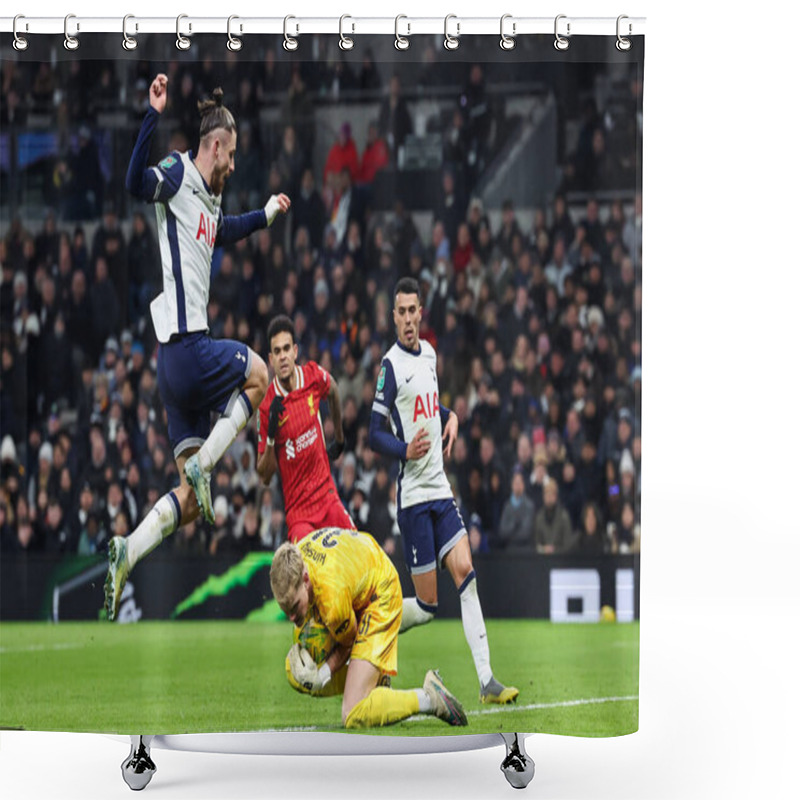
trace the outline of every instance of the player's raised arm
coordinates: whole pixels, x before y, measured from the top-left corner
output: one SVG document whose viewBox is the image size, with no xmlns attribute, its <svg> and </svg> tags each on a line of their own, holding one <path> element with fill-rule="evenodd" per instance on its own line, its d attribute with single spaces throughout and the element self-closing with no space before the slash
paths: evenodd
<svg viewBox="0 0 800 800">
<path fill-rule="evenodd" d="M 148 202 L 167 199 L 176 193 L 182 178 L 182 164 L 174 157 L 166 157 L 157 168 L 147 168 L 151 140 L 161 114 L 166 106 L 167 94 L 167 75 L 159 74 L 152 82 L 150 88 L 150 106 L 144 119 L 130 160 L 126 178 L 126 187 L 131 194 L 137 198 Z"/>
<path fill-rule="evenodd" d="M 164 73 L 159 73 L 150 85 L 149 94 L 150 106 L 160 114 L 165 110 L 167 98 L 167 88 L 168 78 Z"/>
</svg>

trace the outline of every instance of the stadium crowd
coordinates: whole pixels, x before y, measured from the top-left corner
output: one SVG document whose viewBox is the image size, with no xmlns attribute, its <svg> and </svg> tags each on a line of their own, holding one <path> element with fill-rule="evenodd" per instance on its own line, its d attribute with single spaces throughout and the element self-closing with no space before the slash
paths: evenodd
<svg viewBox="0 0 800 800">
<path fill-rule="evenodd" d="M 627 206 L 620 198 L 571 202 L 560 192 L 523 228 L 509 200 L 493 225 L 463 164 L 488 164 L 497 144 L 480 110 L 486 76 L 473 64 L 443 141 L 445 160 L 430 236 L 421 233 L 401 201 L 388 214 L 370 211 L 370 184 L 380 170 L 391 169 L 411 121 L 400 83 L 393 77 L 361 153 L 345 121 L 324 165 L 312 163 L 313 97 L 346 89 L 380 89 L 381 81 L 368 56 L 358 73 L 341 61 L 307 73 L 276 61 L 272 55 L 254 77 L 216 75 L 232 63 L 204 62 L 194 72 L 172 63 L 170 116 L 182 121 L 170 144 L 189 147 L 197 98 L 214 83 L 239 86 L 232 107 L 240 125 L 236 170 L 225 192 L 226 213 L 260 205 L 275 190 L 292 197 L 292 214 L 220 254 L 214 266 L 208 315 L 212 336 L 242 340 L 267 359 L 266 328 L 275 314 L 286 313 L 295 321 L 301 360 L 314 359 L 337 378 L 342 401 L 346 451 L 332 467 L 341 497 L 359 527 L 372 533 L 390 554 L 399 546 L 394 506 L 395 465 L 384 461 L 367 446 L 369 419 L 380 357 L 395 339 L 391 313 L 395 281 L 408 274 L 420 281 L 424 310 L 421 333 L 438 351 L 441 401 L 459 416 L 459 436 L 447 468 L 475 552 L 598 553 L 635 551 L 639 545 L 641 342 L 641 194 Z M 4 556 L 33 551 L 87 555 L 103 552 L 109 537 L 131 531 L 155 501 L 178 481 L 155 379 L 155 342 L 147 304 L 160 289 L 161 269 L 151 210 L 135 207 L 124 226 L 114 203 L 102 203 L 102 178 L 78 172 L 73 153 L 53 175 L 83 175 L 70 191 L 69 208 L 81 207 L 83 220 L 103 214 L 92 235 L 60 206 L 37 225 L 14 216 L 0 247 L 1 429 L 0 542 Z M 275 548 L 286 536 L 279 481 L 261 487 L 255 467 L 255 425 L 251 422 L 214 472 L 215 525 L 199 521 L 180 528 L 164 546 L 176 554 L 208 555 Z M 604 127 L 605 115 L 589 102 L 576 145 L 561 164 L 565 191 L 613 189 L 614 171 L 629 150 Z M 3 61 L 4 114 L 21 116 L 60 93 L 75 123 L 93 119 L 80 78 L 58 84 L 44 63 L 25 93 L 17 73 Z M 258 109 L 268 86 L 283 88 L 282 134 L 269 145 L 258 134 Z M 106 78 L 108 100 L 121 97 L 111 73 Z M 143 112 L 136 82 L 134 112 Z M 333 425 L 323 413 L 328 439 Z"/>
</svg>

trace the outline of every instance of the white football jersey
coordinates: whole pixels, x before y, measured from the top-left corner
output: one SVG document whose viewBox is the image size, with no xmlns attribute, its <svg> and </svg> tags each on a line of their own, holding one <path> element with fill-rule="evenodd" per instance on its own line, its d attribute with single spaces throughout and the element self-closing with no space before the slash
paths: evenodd
<svg viewBox="0 0 800 800">
<path fill-rule="evenodd" d="M 413 353 L 396 342 L 385 355 L 378 380 L 372 410 L 390 420 L 392 431 L 399 440 L 409 444 L 421 427 L 427 428 L 431 447 L 423 458 L 404 462 L 398 477 L 397 494 L 397 510 L 424 502 L 453 498 L 452 490 L 444 471 L 442 441 L 442 423 L 439 408 L 439 396 L 436 352 L 428 342 L 420 340 L 420 352 Z"/>
<path fill-rule="evenodd" d="M 154 170 L 159 180 L 153 196 L 156 209 L 158 236 L 162 263 L 163 291 L 151 302 L 151 313 L 157 337 L 160 342 L 167 342 L 172 334 L 208 330 L 207 309 L 209 298 L 211 261 L 221 214 L 221 196 L 213 195 L 188 154 L 175 152 L 162 160 Z"/>
</svg>

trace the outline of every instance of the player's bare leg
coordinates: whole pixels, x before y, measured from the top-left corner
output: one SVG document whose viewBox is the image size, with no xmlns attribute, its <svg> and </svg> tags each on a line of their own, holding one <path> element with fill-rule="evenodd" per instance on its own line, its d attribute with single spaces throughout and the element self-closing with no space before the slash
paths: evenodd
<svg viewBox="0 0 800 800">
<path fill-rule="evenodd" d="M 464 535 L 444 557 L 444 562 L 454 581 L 460 595 L 462 620 L 465 636 L 470 647 L 480 684 L 480 702 L 485 703 L 493 703 L 504 704 L 516 701 L 520 691 L 514 687 L 506 687 L 494 678 L 491 666 L 488 639 L 481 607 L 468 539 Z"/>
<path fill-rule="evenodd" d="M 348 667 L 348 674 L 344 689 L 342 704 L 342 721 L 346 726 L 347 718 L 355 706 L 368 696 L 377 685 L 381 674 L 379 669 L 369 662 L 361 659 L 352 659 Z"/>
<path fill-rule="evenodd" d="M 195 456 L 187 460 L 183 473 L 194 492 L 198 503 L 206 520 L 210 523 L 214 523 L 214 515 L 210 484 L 211 472 L 239 433 L 245 426 L 253 411 L 257 410 L 265 395 L 269 385 L 269 376 L 267 367 L 262 358 L 250 350 L 250 371 L 239 396 L 230 406 L 226 413 L 218 419 L 205 442 Z"/>
<path fill-rule="evenodd" d="M 428 623 L 434 618 L 437 608 L 437 582 L 436 569 L 427 572 L 418 574 L 412 574 L 412 580 L 415 590 L 415 597 L 408 597 L 403 599 L 403 606 L 400 631 L 402 633 L 411 628 Z"/>
<path fill-rule="evenodd" d="M 109 566 L 104 586 L 105 611 L 110 622 L 116 619 L 123 589 L 131 571 L 138 561 L 160 544 L 163 539 L 179 527 L 197 518 L 200 512 L 193 489 L 188 483 L 184 474 L 184 467 L 187 460 L 197 452 L 197 448 L 188 448 L 176 458 L 181 483 L 178 488 L 159 499 L 137 528 L 127 537 L 112 537 L 108 549 Z"/>
<path fill-rule="evenodd" d="M 423 689 L 395 690 L 377 685 L 381 674 L 377 667 L 362 659 L 352 659 L 349 664 L 342 705 L 342 720 L 346 728 L 362 728 L 388 725 L 418 713 L 435 715 L 452 725 L 467 725 L 467 719 L 461 704 L 446 688 L 437 673 L 431 670 L 427 673 Z"/>
</svg>

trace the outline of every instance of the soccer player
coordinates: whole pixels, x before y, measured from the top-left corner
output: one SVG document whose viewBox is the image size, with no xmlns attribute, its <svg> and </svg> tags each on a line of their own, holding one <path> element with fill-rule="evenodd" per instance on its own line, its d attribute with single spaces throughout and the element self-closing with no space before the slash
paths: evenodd
<svg viewBox="0 0 800 800">
<path fill-rule="evenodd" d="M 158 74 L 149 89 L 150 106 L 141 127 L 128 168 L 126 187 L 137 198 L 155 204 L 163 277 L 163 292 L 151 303 L 151 314 L 159 344 L 157 367 L 158 388 L 167 413 L 169 438 L 181 477 L 179 487 L 160 498 L 129 538 L 114 537 L 109 544 L 109 568 L 104 587 L 106 612 L 110 621 L 116 617 L 122 591 L 131 569 L 175 529 L 202 514 L 210 523 L 215 520 L 210 487 L 210 473 L 263 398 L 269 382 L 268 370 L 262 359 L 245 345 L 235 341 L 211 339 L 208 333 L 207 309 L 213 247 L 234 242 L 272 223 L 277 215 L 289 211 L 290 199 L 282 194 L 271 196 L 265 207 L 236 217 L 224 217 L 221 210 L 221 193 L 233 169 L 238 132 L 231 112 L 222 105 L 222 89 L 215 89 L 212 99 L 197 104 L 201 116 L 198 154 L 172 152 L 155 167 L 146 167 L 151 139 L 167 101 L 167 76 Z M 212 430 L 210 423 L 211 409 L 221 414 Z"/>
<path fill-rule="evenodd" d="M 318 666 L 298 643 L 288 653 L 292 677 L 313 694 L 322 691 L 337 671 L 349 660 L 342 698 L 342 722 L 347 729 L 389 725 L 417 713 L 432 714 L 453 725 L 467 725 L 467 718 L 460 703 L 446 688 L 435 671 L 427 671 L 422 688 L 400 691 L 378 684 L 384 675 L 397 675 L 397 645 L 402 609 L 402 592 L 397 571 L 383 550 L 369 534 L 336 528 L 326 528 L 314 532 L 297 545 L 286 541 L 276 552 L 271 567 L 270 580 L 273 593 L 281 608 L 295 625 L 301 627 L 312 614 L 325 625 L 338 644 L 326 662 Z"/>
<path fill-rule="evenodd" d="M 295 325 L 287 316 L 281 315 L 270 322 L 267 334 L 270 364 L 275 375 L 259 408 L 257 470 L 265 485 L 269 484 L 276 470 L 281 474 L 289 541 L 298 542 L 310 532 L 323 527 L 356 528 L 341 501 L 331 474 L 328 457 L 334 460 L 341 454 L 344 446 L 340 397 L 336 381 L 328 372 L 311 360 L 302 367 L 297 365 L 298 347 L 295 340 Z M 327 449 L 319 410 L 320 402 L 327 398 L 334 429 L 334 439 Z"/>
<path fill-rule="evenodd" d="M 436 567 L 448 569 L 459 591 L 463 626 L 479 679 L 481 703 L 506 703 L 517 701 L 518 689 L 501 685 L 493 676 L 487 637 L 466 530 L 444 470 L 443 457 L 449 455 L 458 434 L 458 416 L 439 403 L 436 353 L 430 344 L 419 339 L 421 312 L 419 284 L 412 278 L 403 278 L 396 284 L 393 314 L 398 340 L 384 356 L 377 382 L 370 423 L 369 442 L 374 451 L 400 460 L 401 467 L 397 483 L 397 519 L 404 545 L 406 563 L 410 571 L 416 595 L 403 601 L 403 629 L 428 622 L 434 617 L 438 603 Z"/>
</svg>

